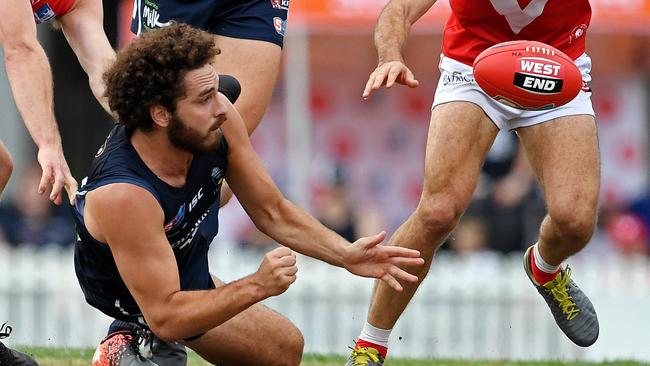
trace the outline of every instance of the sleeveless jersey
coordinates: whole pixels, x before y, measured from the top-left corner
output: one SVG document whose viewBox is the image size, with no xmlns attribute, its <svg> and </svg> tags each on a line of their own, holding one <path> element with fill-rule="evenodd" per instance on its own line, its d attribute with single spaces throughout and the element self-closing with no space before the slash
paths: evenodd
<svg viewBox="0 0 650 366">
<path fill-rule="evenodd" d="M 38 24 L 43 23 L 56 17 L 61 16 L 65 14 L 71 9 L 74 4 L 76 0 L 30 0 L 33 13 L 35 21 Z"/>
<path fill-rule="evenodd" d="M 85 195 L 94 189 L 113 183 L 126 183 L 135 185 L 147 190 L 157 199 L 164 213 L 164 231 L 174 253 L 180 277 L 181 290 L 195 290 L 215 288 L 208 267 L 207 253 L 211 242 L 218 232 L 218 215 L 221 185 L 227 166 L 227 142 L 223 139 L 217 151 L 206 155 L 195 155 L 188 173 L 185 185 L 181 188 L 172 187 L 157 177 L 143 162 L 130 141 L 129 136 L 124 126 L 115 126 L 93 160 L 89 176 L 84 179 L 76 197 L 76 205 L 72 209 L 78 237 L 75 247 L 75 271 L 87 302 L 110 317 L 129 322 L 145 323 L 139 308 L 122 279 L 108 245 L 97 241 L 87 231 L 84 222 Z M 124 223 L 134 225 L 138 223 Z"/>
<path fill-rule="evenodd" d="M 443 55 L 471 66 L 477 55 L 488 47 L 505 41 L 518 40 L 534 40 L 546 43 L 561 50 L 574 60 L 585 52 L 585 34 L 591 20 L 591 8 L 588 0 L 449 0 L 452 12 L 445 27 L 443 35 Z"/>
</svg>

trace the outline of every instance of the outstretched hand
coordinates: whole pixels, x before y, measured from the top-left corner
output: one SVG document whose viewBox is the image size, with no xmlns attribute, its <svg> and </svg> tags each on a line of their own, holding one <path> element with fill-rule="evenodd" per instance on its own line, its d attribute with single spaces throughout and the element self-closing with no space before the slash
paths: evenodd
<svg viewBox="0 0 650 366">
<path fill-rule="evenodd" d="M 413 74 L 407 66 L 402 61 L 391 61 L 379 65 L 370 75 L 362 95 L 363 100 L 367 100 L 374 91 L 379 89 L 383 84 L 388 88 L 392 87 L 396 82 L 403 85 L 413 88 L 417 87 L 420 83 L 415 78 Z"/>
<path fill-rule="evenodd" d="M 44 146 L 39 149 L 37 159 L 43 171 L 38 190 L 39 194 L 45 193 L 49 185 L 53 185 L 49 199 L 59 206 L 62 202 L 62 189 L 66 189 L 71 206 L 74 205 L 74 199 L 78 186 L 76 181 L 71 175 L 70 170 L 60 147 L 52 146 Z"/>
<path fill-rule="evenodd" d="M 418 278 L 411 274 L 400 268 L 400 266 L 420 266 L 424 264 L 424 260 L 420 256 L 419 251 L 395 246 L 386 246 L 378 245 L 386 238 L 386 232 L 382 232 L 373 236 L 361 238 L 346 248 L 344 260 L 344 267 L 350 272 L 359 276 L 376 278 L 383 281 L 397 291 L 403 291 L 402 286 L 398 280 L 403 280 L 409 282 L 417 282 Z"/>
</svg>

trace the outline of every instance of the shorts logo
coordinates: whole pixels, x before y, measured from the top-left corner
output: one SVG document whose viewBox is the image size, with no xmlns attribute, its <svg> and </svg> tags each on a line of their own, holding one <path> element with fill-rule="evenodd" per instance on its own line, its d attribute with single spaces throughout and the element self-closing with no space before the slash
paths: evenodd
<svg viewBox="0 0 650 366">
<path fill-rule="evenodd" d="M 50 6 L 46 3 L 35 11 L 34 12 L 34 18 L 36 23 L 38 24 L 43 23 L 55 17 L 56 15 L 55 13 Z"/>
<path fill-rule="evenodd" d="M 274 17 L 273 20 L 273 22 L 276 32 L 281 35 L 284 36 L 286 31 L 286 21 L 285 21 L 279 17 Z"/>
<path fill-rule="evenodd" d="M 443 85 L 446 86 L 463 84 L 474 83 L 475 81 L 472 75 L 463 75 L 461 72 L 455 71 L 450 74 L 443 75 Z"/>
<path fill-rule="evenodd" d="M 288 10 L 290 2 L 290 0 L 270 0 L 271 2 L 271 4 L 274 9 L 283 10 Z"/>
</svg>

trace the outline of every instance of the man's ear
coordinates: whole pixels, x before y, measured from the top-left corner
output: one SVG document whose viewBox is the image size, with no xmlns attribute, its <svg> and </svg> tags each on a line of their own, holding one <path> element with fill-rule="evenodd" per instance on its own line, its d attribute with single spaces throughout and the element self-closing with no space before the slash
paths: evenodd
<svg viewBox="0 0 650 366">
<path fill-rule="evenodd" d="M 171 113 L 164 107 L 160 105 L 154 105 L 149 108 L 150 116 L 155 124 L 161 127 L 168 127 L 171 121 L 172 117 Z"/>
</svg>

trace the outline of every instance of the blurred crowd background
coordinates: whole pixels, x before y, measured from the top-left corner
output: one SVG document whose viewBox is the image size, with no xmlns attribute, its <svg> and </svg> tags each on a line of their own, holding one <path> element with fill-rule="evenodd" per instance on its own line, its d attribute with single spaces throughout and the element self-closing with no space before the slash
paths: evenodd
<svg viewBox="0 0 650 366">
<path fill-rule="evenodd" d="M 376 61 L 372 38 L 373 23 L 384 2 L 366 0 L 292 1 L 284 58 L 284 66 L 269 110 L 252 140 L 278 185 L 291 198 L 306 207 L 330 227 L 350 240 L 382 230 L 394 231 L 415 207 L 421 190 L 424 151 L 431 103 L 439 75 L 437 69 L 443 23 L 449 9 L 446 1 L 441 1 L 414 27 L 406 52 L 407 63 L 420 81 L 419 89 L 398 88 L 378 93 L 366 103 L 360 97 L 363 86 Z M 619 253 L 626 255 L 650 255 L 650 200 L 648 139 L 650 135 L 650 1 L 644 0 L 594 1 L 594 14 L 586 45 L 593 61 L 593 102 L 599 126 L 603 174 L 599 228 L 587 251 L 596 255 Z M 513 132 L 502 131 L 489 154 L 474 199 L 463 220 L 443 248 L 459 255 L 488 251 L 503 253 L 521 250 L 535 241 L 538 225 L 544 213 L 543 196 Z M 57 245 L 64 247 L 73 244 L 72 224 L 65 208 L 55 207 L 36 194 L 39 171 L 35 163 L 34 148 L 13 106 L 4 72 L 0 86 L 2 117 L 0 132 L 16 159 L 17 171 L 0 203 L 0 245 L 12 247 Z M 94 101 L 82 71 L 60 32 L 44 25 L 38 31 L 52 64 L 55 84 L 55 106 L 65 149 L 74 176 L 81 181 L 95 152 L 113 123 Z M 236 243 L 239 248 L 264 251 L 275 243 L 255 229 L 235 201 L 222 210 L 221 232 L 217 242 Z M 104 1 L 106 32 L 116 48 L 130 40 L 131 1 Z"/>
</svg>

